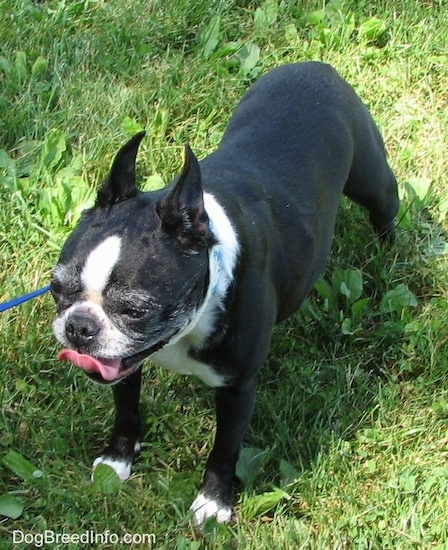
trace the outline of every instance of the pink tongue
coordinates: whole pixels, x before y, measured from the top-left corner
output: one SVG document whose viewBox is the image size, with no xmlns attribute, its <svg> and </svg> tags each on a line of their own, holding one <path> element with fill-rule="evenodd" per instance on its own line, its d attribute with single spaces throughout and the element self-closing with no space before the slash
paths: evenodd
<svg viewBox="0 0 448 550">
<path fill-rule="evenodd" d="M 89 373 L 99 373 L 105 381 L 112 381 L 118 378 L 120 374 L 119 370 L 121 363 L 121 359 L 104 359 L 100 360 L 91 356 L 79 353 L 74 350 L 65 349 L 59 352 L 57 356 L 58 360 L 64 360 L 66 359 L 70 361 L 76 366 Z"/>
</svg>

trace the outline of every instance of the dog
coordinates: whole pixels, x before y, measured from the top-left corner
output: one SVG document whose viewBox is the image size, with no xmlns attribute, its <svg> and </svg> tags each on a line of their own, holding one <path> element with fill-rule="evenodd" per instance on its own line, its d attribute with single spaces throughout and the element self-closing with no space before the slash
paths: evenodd
<svg viewBox="0 0 448 550">
<path fill-rule="evenodd" d="M 318 62 L 306 62 L 276 67 L 253 84 L 240 101 L 217 149 L 200 162 L 187 144 L 182 172 L 165 189 L 143 193 L 136 185 L 136 156 L 144 132 L 138 133 L 117 152 L 108 175 L 98 191 L 95 205 L 83 213 L 81 220 L 67 240 L 52 275 L 51 290 L 58 309 L 52 330 L 64 348 L 57 358 L 70 361 L 96 382 L 112 385 L 116 410 L 115 424 L 108 446 L 92 465 L 109 464 L 123 480 L 130 476 L 132 463 L 140 448 L 139 400 L 142 364 L 146 358 L 174 372 L 197 376 L 216 391 L 216 435 L 198 495 L 191 506 L 195 523 L 200 527 L 210 516 L 223 523 L 232 518 L 232 486 L 240 448 L 254 409 L 257 373 L 267 357 L 273 326 L 296 312 L 326 266 L 334 234 L 336 214 L 343 194 L 367 209 L 373 227 L 381 240 L 391 240 L 399 204 L 396 179 L 388 163 L 379 130 L 361 100 L 331 66 Z"/>
</svg>

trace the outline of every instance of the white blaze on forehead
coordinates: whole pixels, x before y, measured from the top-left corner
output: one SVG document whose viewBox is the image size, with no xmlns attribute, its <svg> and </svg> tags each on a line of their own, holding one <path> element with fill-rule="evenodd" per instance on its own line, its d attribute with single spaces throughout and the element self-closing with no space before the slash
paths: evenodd
<svg viewBox="0 0 448 550">
<path fill-rule="evenodd" d="M 107 284 L 113 269 L 119 259 L 121 247 L 121 238 L 117 236 L 112 236 L 107 238 L 96 247 L 88 256 L 84 267 L 81 274 L 81 279 L 83 286 L 86 291 L 101 295 Z"/>
</svg>

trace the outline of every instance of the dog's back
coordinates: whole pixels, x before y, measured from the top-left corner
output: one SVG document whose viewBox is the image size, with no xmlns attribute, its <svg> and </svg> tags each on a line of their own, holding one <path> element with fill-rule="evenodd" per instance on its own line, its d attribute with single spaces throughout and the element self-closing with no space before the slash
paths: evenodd
<svg viewBox="0 0 448 550">
<path fill-rule="evenodd" d="M 252 86 L 239 104 L 216 151 L 201 162 L 201 170 L 205 189 L 209 189 L 219 198 L 225 195 L 226 204 L 237 231 L 252 232 L 247 238 L 260 247 L 265 239 L 277 241 L 264 255 L 264 267 L 270 263 L 271 275 L 282 282 L 276 285 L 279 290 L 277 320 L 285 317 L 298 307 L 323 269 L 331 247 L 337 210 L 342 192 L 368 209 L 375 229 L 381 234 L 391 230 L 398 203 L 395 178 L 387 163 L 382 138 L 370 114 L 352 89 L 331 66 L 316 61 L 282 66 L 271 71 Z M 238 225 L 238 219 L 242 216 L 255 219 L 259 223 Z"/>
</svg>

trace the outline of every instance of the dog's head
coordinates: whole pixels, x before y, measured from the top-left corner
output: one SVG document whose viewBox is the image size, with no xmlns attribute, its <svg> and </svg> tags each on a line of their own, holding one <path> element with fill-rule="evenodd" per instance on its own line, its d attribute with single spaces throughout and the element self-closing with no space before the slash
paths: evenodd
<svg viewBox="0 0 448 550">
<path fill-rule="evenodd" d="M 180 176 L 170 186 L 160 191 L 143 193 L 137 188 L 135 164 L 138 147 L 144 135 L 143 131 L 135 136 L 121 148 L 115 158 L 109 175 L 99 190 L 94 208 L 84 212 L 80 222 L 63 247 L 59 261 L 52 274 L 51 290 L 57 305 L 57 316 L 53 323 L 53 330 L 56 337 L 65 348 L 58 356 L 62 359 L 68 359 L 88 373 L 94 380 L 105 383 L 113 383 L 130 374 L 138 367 L 143 359 L 169 342 L 188 326 L 204 299 L 208 286 L 208 251 L 214 242 L 204 204 L 199 163 L 190 148 L 186 145 L 184 166 Z"/>
</svg>

